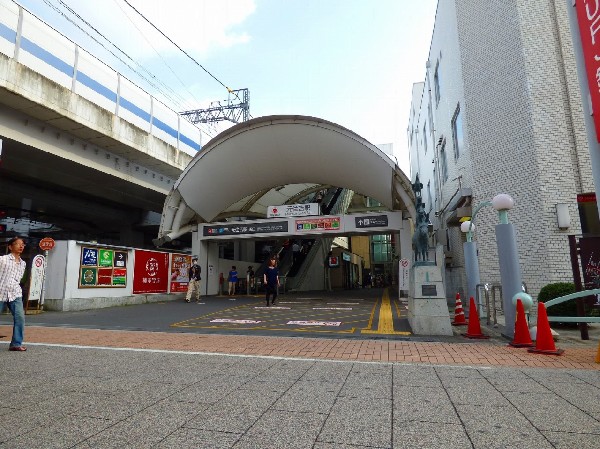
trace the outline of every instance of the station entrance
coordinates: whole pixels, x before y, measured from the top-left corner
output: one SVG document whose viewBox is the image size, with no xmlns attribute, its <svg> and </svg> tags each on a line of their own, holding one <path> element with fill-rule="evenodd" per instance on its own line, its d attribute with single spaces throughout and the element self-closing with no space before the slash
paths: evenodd
<svg viewBox="0 0 600 449">
<path fill-rule="evenodd" d="M 326 261 L 330 255 L 353 265 L 357 251 L 347 245 L 337 244 L 336 239 L 350 239 L 354 236 L 386 235 L 395 240 L 397 252 L 392 256 L 396 259 L 411 259 L 411 244 L 412 224 L 416 216 L 415 199 L 410 180 L 387 154 L 352 131 L 336 124 L 319 118 L 302 116 L 266 116 L 239 124 L 223 132 L 204 145 L 180 176 L 165 201 L 159 233 L 154 242 L 157 246 L 175 243 L 182 235 L 192 234 L 192 253 L 198 256 L 202 271 L 202 290 L 205 295 L 219 295 L 224 275 L 234 266 L 242 279 L 248 265 L 256 261 L 257 242 L 278 242 L 273 245 L 266 243 L 265 255 L 276 251 L 282 271 L 298 270 L 286 279 L 286 293 L 327 292 L 331 287 L 331 272 Z M 318 215 L 269 218 L 268 209 L 274 206 L 299 206 L 311 203 L 319 204 Z M 283 254 L 280 248 L 267 247 L 283 245 L 286 240 L 300 245 L 311 244 L 300 269 L 295 267 L 293 252 Z M 363 284 L 362 273 L 345 275 L 347 282 Z M 382 292 L 380 304 L 384 304 Z"/>
</svg>

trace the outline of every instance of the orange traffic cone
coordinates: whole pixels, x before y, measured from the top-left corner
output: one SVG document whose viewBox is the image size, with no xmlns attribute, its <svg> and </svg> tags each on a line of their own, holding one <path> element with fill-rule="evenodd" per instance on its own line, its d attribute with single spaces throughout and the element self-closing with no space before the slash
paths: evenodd
<svg viewBox="0 0 600 449">
<path fill-rule="evenodd" d="M 538 304 L 537 333 L 535 348 L 529 348 L 527 352 L 555 355 L 563 354 L 564 350 L 556 348 L 554 342 L 547 316 L 546 308 L 544 303 L 540 302 Z"/>
<path fill-rule="evenodd" d="M 598 349 L 595 361 L 595 363 L 600 363 L 600 343 L 599 341 Z"/>
<path fill-rule="evenodd" d="M 480 321 L 479 319 L 478 312 L 476 307 L 474 298 L 472 297 L 470 298 L 469 319 L 467 333 L 462 335 L 468 338 L 477 339 L 487 339 L 491 337 L 484 335 L 481 331 Z"/>
<path fill-rule="evenodd" d="M 521 299 L 517 299 L 517 304 L 516 308 L 517 314 L 513 341 L 509 343 L 510 346 L 517 347 L 532 347 L 533 345 L 523 306 Z"/>
<path fill-rule="evenodd" d="M 467 325 L 464 312 L 462 305 L 462 303 L 460 297 L 460 293 L 457 293 L 456 296 L 455 316 L 454 320 L 451 324 L 455 326 L 466 325 Z"/>
</svg>

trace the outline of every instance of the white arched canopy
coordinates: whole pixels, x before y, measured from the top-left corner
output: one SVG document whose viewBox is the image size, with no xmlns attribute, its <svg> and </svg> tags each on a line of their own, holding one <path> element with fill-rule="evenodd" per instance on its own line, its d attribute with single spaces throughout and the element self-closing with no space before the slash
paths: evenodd
<svg viewBox="0 0 600 449">
<path fill-rule="evenodd" d="M 223 220 L 229 217 L 266 217 L 267 205 L 281 205 L 327 186 L 343 187 L 376 200 L 390 210 L 405 210 L 414 218 L 414 196 L 409 179 L 388 156 L 375 146 L 353 132 L 334 123 L 317 118 L 304 116 L 265 116 L 239 124 L 223 132 L 208 142 L 183 171 L 166 200 L 158 240 L 169 241 L 190 230 L 199 223 Z"/>
</svg>

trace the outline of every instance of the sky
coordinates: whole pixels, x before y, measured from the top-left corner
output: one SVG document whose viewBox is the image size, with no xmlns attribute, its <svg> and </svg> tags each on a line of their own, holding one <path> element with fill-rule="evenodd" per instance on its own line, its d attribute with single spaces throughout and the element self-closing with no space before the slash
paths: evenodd
<svg viewBox="0 0 600 449">
<path fill-rule="evenodd" d="M 406 135 L 413 83 L 423 81 L 438 0 L 90 0 L 16 0 L 24 7 L 176 111 L 206 108 L 213 102 L 228 100 L 228 89 L 249 89 L 250 113 L 253 118 L 267 115 L 288 114 L 318 117 L 346 127 L 374 144 L 394 143 L 394 155 L 400 167 L 408 174 L 408 151 Z M 225 127 L 209 128 L 203 125 L 205 142 Z M 78 23 L 85 33 L 65 18 Z"/>
</svg>

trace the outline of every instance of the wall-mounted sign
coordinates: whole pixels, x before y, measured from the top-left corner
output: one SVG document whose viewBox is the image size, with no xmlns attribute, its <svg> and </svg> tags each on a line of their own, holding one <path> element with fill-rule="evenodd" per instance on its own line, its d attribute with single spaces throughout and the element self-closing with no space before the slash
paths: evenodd
<svg viewBox="0 0 600 449">
<path fill-rule="evenodd" d="M 343 252 L 342 253 L 342 259 L 345 261 L 350 262 L 351 260 L 351 254 L 350 254 Z"/>
<path fill-rule="evenodd" d="M 49 237 L 44 237 L 46 238 L 41 239 L 39 243 L 39 245 L 40 249 L 44 251 L 48 251 L 53 249 L 55 245 L 55 240 Z"/>
<path fill-rule="evenodd" d="M 182 254 L 171 254 L 171 269 L 170 288 L 170 292 L 186 292 L 188 287 L 189 279 L 188 272 L 191 265 L 191 256 Z"/>
<path fill-rule="evenodd" d="M 422 285 L 422 296 L 437 296 L 437 292 L 436 285 L 434 284 L 430 285 Z"/>
<path fill-rule="evenodd" d="M 365 216 L 359 216 L 355 217 L 355 224 L 356 228 L 384 227 L 388 226 L 388 215 L 367 215 Z"/>
<path fill-rule="evenodd" d="M 107 248 L 86 246 L 82 246 L 81 253 L 79 276 L 79 288 L 86 287 L 125 287 L 127 283 L 127 272 L 126 268 L 127 252 L 123 251 L 117 251 Z"/>
<path fill-rule="evenodd" d="M 297 204 L 274 206 L 268 206 L 267 211 L 267 217 L 271 218 L 274 217 L 286 217 L 309 216 L 320 215 L 319 204 L 317 203 L 307 203 L 305 204 Z"/>
<path fill-rule="evenodd" d="M 333 216 L 331 217 L 327 217 L 295 220 L 296 231 L 306 232 L 309 231 L 340 231 L 340 216 Z"/>
<path fill-rule="evenodd" d="M 212 236 L 216 237 L 223 236 L 242 235 L 266 233 L 288 232 L 288 221 L 274 221 L 273 222 L 251 223 L 246 223 L 242 225 L 233 223 L 233 224 L 212 225 L 208 226 L 208 225 L 203 226 L 203 236 Z"/>
<path fill-rule="evenodd" d="M 160 252 L 140 250 L 135 250 L 134 259 L 133 294 L 144 293 L 166 293 L 168 288 L 169 278 L 169 254 Z"/>
</svg>

